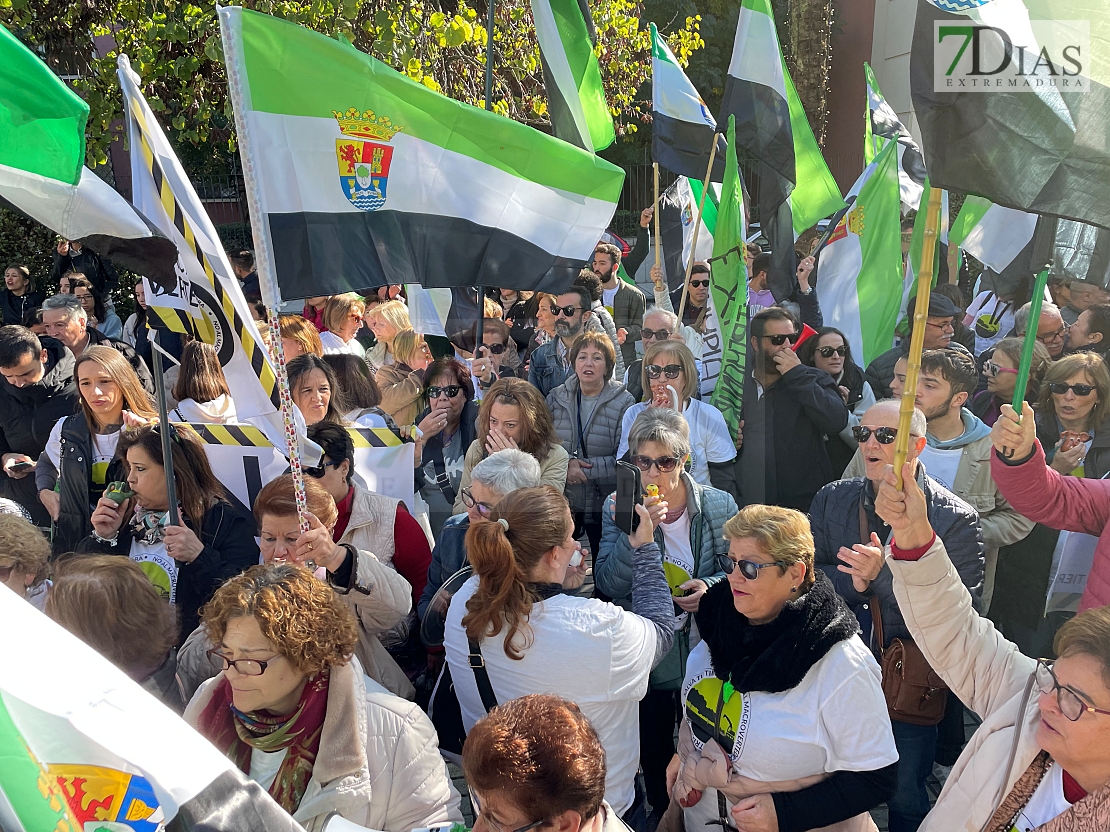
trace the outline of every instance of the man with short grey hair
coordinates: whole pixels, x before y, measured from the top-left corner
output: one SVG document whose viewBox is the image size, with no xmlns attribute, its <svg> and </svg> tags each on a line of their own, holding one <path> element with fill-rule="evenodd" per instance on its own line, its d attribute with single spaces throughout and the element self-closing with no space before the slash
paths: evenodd
<svg viewBox="0 0 1110 832">
<path fill-rule="evenodd" d="M 517 449 L 505 449 L 492 454 L 476 464 L 471 473 L 471 486 L 462 489 L 460 496 L 467 512 L 450 516 L 444 524 L 433 551 L 426 584 L 417 606 L 418 617 L 422 619 L 429 603 L 442 584 L 468 562 L 465 547 L 465 537 L 471 522 L 488 517 L 491 510 L 504 497 L 517 489 L 540 486 L 541 482 L 541 470 L 538 462 L 532 455 Z"/>
<path fill-rule="evenodd" d="M 47 298 L 42 305 L 42 316 L 47 335 L 63 343 L 72 353 L 74 357 L 80 357 L 89 346 L 95 345 L 112 347 L 122 354 L 132 366 L 144 388 L 153 395 L 155 391 L 154 381 L 145 363 L 134 349 L 124 341 L 109 338 L 88 324 L 87 314 L 76 296 L 60 294 Z"/>
<path fill-rule="evenodd" d="M 1038 321 L 1036 338 L 1046 347 L 1050 357 L 1054 362 L 1063 356 L 1068 340 L 1068 327 L 1063 318 L 1059 307 L 1054 303 L 1043 301 Z M 1028 327 L 1028 321 L 1032 303 L 1027 303 L 1018 309 L 1014 316 L 1014 337 L 1024 337 Z"/>
<path fill-rule="evenodd" d="M 911 639 L 895 597 L 891 570 L 883 562 L 883 547 L 889 543 L 890 529 L 874 510 L 877 490 L 893 463 L 899 420 L 899 401 L 887 398 L 868 409 L 854 431 L 865 466 L 865 476 L 836 481 L 821 488 L 813 499 L 809 513 L 815 548 L 815 564 L 825 573 L 856 615 L 875 612 L 874 598 L 881 618 L 882 644 L 871 644 L 876 653 L 889 646 L 894 638 Z M 943 543 L 976 608 L 980 604 L 984 575 L 984 545 L 976 509 L 928 476 L 918 457 L 926 445 L 927 422 L 924 413 L 915 407 L 910 427 L 911 438 L 907 461 L 914 465 L 915 477 L 924 493 L 931 525 Z M 931 807 L 924 780 L 932 771 L 938 735 L 937 726 L 918 725 L 892 718 L 893 735 L 899 752 L 898 787 L 888 806 L 892 828 L 916 829 Z M 863 638 L 878 639 L 874 629 Z M 956 708 L 959 702 L 953 698 L 949 700 Z"/>
</svg>

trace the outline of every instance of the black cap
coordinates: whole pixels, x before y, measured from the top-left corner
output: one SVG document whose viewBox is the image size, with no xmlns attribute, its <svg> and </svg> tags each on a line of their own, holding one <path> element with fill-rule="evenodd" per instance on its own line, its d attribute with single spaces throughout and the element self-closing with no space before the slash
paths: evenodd
<svg viewBox="0 0 1110 832">
<path fill-rule="evenodd" d="M 941 294 L 931 293 L 928 311 L 928 317 L 954 317 L 960 314 L 960 310 L 956 306 L 951 299 Z"/>
</svg>

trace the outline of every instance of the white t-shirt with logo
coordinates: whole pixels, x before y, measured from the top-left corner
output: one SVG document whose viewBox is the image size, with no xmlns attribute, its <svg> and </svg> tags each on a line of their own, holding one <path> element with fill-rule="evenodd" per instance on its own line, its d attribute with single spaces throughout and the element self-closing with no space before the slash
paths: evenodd
<svg viewBox="0 0 1110 832">
<path fill-rule="evenodd" d="M 670 524 L 663 523 L 659 526 L 664 538 L 663 570 L 673 597 L 678 597 L 685 594 L 686 590 L 679 590 L 680 586 L 694 577 L 696 569 L 690 538 L 690 512 L 688 507 L 678 519 Z M 683 612 L 675 616 L 675 630 L 679 629 L 685 624 L 689 613 Z"/>
<path fill-rule="evenodd" d="M 152 545 L 133 538 L 129 554 L 130 559 L 138 564 L 162 597 L 168 600 L 170 604 L 176 604 L 176 585 L 178 581 L 179 567 L 177 563 L 166 551 L 165 543 L 161 541 Z"/>
<path fill-rule="evenodd" d="M 97 486 L 103 487 L 106 483 L 106 476 L 108 467 L 115 455 L 120 433 L 116 431 L 108 434 L 92 434 L 92 463 L 90 471 L 90 481 Z M 50 461 L 56 469 L 60 471 L 61 438 L 62 427 L 67 417 L 63 417 L 56 422 L 50 433 L 44 449 Z M 78 414 L 75 418 L 84 419 L 84 415 Z"/>
<path fill-rule="evenodd" d="M 610 289 L 603 289 L 602 300 L 603 305 L 612 316 L 615 302 L 615 297 L 619 288 L 619 284 Z"/>
<path fill-rule="evenodd" d="M 950 449 L 939 449 L 926 445 L 919 456 L 929 476 L 941 483 L 946 489 L 953 490 L 957 472 L 963 453 L 964 448 Z"/>
<path fill-rule="evenodd" d="M 716 716 L 724 691 L 724 683 L 714 675 L 708 644 L 703 641 L 691 650 L 682 690 L 683 716 L 691 728 L 693 743 L 699 751 L 708 739 L 720 738 L 737 774 L 760 781 L 781 781 L 840 771 L 874 771 L 899 760 L 882 691 L 880 668 L 858 635 L 835 644 L 806 674 L 796 687 L 779 693 L 733 691 L 723 708 L 719 723 Z M 718 818 L 717 794 L 710 788 L 696 805 L 686 811 L 686 829 L 704 829 L 706 822 Z M 866 715 L 866 727 L 861 726 L 861 715 Z"/>
<path fill-rule="evenodd" d="M 1058 764 L 1052 763 L 1041 782 L 1024 808 L 1020 812 L 1009 832 L 1028 832 L 1041 826 L 1066 811 L 1071 805 L 1064 796 L 1063 781 L 1063 770 Z"/>
<path fill-rule="evenodd" d="M 736 456 L 735 442 L 721 412 L 710 404 L 696 399 L 691 399 L 682 414 L 689 424 L 691 449 L 691 461 L 690 476 L 700 485 L 711 486 L 708 463 L 722 463 L 734 460 Z M 628 436 L 632 425 L 639 414 L 649 406 L 646 402 L 633 405 L 626 410 L 622 420 L 622 435 L 616 455 L 619 460 L 628 450 Z"/>
</svg>

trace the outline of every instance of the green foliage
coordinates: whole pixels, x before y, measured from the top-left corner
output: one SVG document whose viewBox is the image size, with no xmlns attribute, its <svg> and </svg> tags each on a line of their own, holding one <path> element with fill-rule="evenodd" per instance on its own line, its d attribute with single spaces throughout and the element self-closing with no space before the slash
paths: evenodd
<svg viewBox="0 0 1110 832">
<path fill-rule="evenodd" d="M 116 74 L 116 54 L 126 53 L 143 82 L 143 90 L 186 165 L 196 173 L 211 165 L 220 167 L 235 148 L 234 127 L 226 85 L 215 5 L 207 0 L 101 0 L 92 3 L 68 0 L 0 0 L 0 21 L 48 59 L 54 50 L 85 55 L 92 51 L 91 35 L 112 37 L 118 47 L 91 61 L 86 73 L 73 84 L 90 105 L 87 158 L 91 166 L 105 162 L 113 122 L 123 114 Z M 422 83 L 453 98 L 484 107 L 486 0 L 244 0 L 243 6 L 281 17 L 348 42 Z M 633 135 L 651 107 L 637 96 L 650 74 L 650 39 L 642 5 L 636 0 L 601 0 L 591 7 L 598 36 L 599 63 L 619 135 Z M 501 0 L 495 5 L 493 110 L 511 118 L 541 127 L 549 121 L 535 32 L 528 0 Z M 702 45 L 697 14 L 674 18 L 666 28 L 673 51 L 683 63 Z"/>
<path fill-rule="evenodd" d="M 43 226 L 12 211 L 0 210 L 0 270 L 14 264 L 27 265 L 40 288 L 48 281 L 52 265 L 52 253 L 57 239 L 55 234 Z"/>
</svg>

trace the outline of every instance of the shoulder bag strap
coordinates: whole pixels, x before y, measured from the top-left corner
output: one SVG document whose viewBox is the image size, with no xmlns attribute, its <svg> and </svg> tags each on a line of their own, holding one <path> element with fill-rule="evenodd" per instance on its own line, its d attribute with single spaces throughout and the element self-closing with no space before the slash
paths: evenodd
<svg viewBox="0 0 1110 832">
<path fill-rule="evenodd" d="M 468 639 L 469 649 L 468 663 L 474 674 L 478 690 L 484 707 L 488 713 L 499 704 L 492 687 L 491 681 L 486 668 L 480 645 L 475 639 Z"/>
<path fill-rule="evenodd" d="M 877 595 L 872 594 L 870 598 L 870 606 L 873 625 L 873 643 L 877 645 L 877 652 L 880 657 L 884 654 L 885 642 L 881 617 L 880 602 Z M 859 526 L 859 532 L 862 544 L 867 545 L 870 541 L 870 532 L 869 523 L 864 505 L 862 491 L 858 504 Z"/>
</svg>

